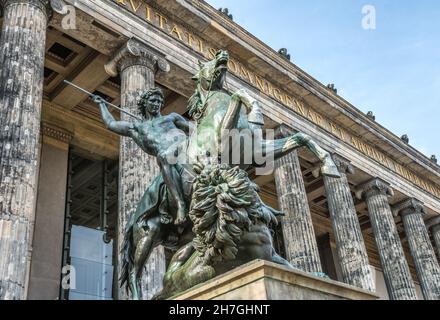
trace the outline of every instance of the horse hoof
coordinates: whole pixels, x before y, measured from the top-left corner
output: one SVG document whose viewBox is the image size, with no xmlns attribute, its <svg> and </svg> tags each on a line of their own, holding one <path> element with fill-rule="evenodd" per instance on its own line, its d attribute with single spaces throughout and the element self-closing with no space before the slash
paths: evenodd
<svg viewBox="0 0 440 320">
<path fill-rule="evenodd" d="M 341 176 L 337 167 L 334 163 L 331 158 L 328 158 L 322 166 L 321 169 L 321 171 L 323 175 L 335 178 L 340 178 Z"/>
</svg>

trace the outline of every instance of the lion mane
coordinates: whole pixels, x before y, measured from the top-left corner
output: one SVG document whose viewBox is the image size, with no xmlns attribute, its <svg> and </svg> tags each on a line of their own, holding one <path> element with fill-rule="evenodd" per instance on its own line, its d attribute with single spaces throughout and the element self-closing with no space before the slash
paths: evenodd
<svg viewBox="0 0 440 320">
<path fill-rule="evenodd" d="M 249 230 L 252 225 L 260 221 L 268 225 L 278 223 L 275 216 L 279 213 L 264 205 L 258 194 L 258 186 L 250 180 L 246 172 L 236 167 L 232 168 L 227 165 L 207 165 L 198 176 L 195 183 L 193 197 L 190 210 L 190 217 L 194 224 L 193 230 L 196 236 L 193 241 L 193 245 L 207 265 L 214 265 L 220 262 L 235 259 L 238 252 L 238 246 L 244 232 Z"/>
</svg>

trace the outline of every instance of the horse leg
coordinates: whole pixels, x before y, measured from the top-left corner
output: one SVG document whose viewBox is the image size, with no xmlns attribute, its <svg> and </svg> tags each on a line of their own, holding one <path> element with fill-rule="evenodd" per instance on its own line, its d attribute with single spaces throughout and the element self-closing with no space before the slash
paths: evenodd
<svg viewBox="0 0 440 320">
<path fill-rule="evenodd" d="M 243 89 L 240 89 L 232 95 L 230 104 L 220 126 L 220 130 L 218 137 L 221 138 L 224 130 L 230 130 L 238 128 L 238 122 L 240 118 L 241 110 L 241 106 L 243 105 L 247 108 L 248 112 L 247 118 L 249 123 L 249 127 L 252 132 L 257 129 L 262 129 L 264 125 L 264 120 L 262 111 L 258 101 L 251 97 L 247 91 Z"/>
<path fill-rule="evenodd" d="M 300 132 L 289 137 L 281 139 L 273 140 L 274 141 L 266 140 L 262 140 L 263 148 L 263 153 L 267 156 L 269 152 L 275 161 L 276 160 L 293 151 L 301 147 L 306 146 L 321 162 L 321 170 L 322 174 L 328 176 L 338 178 L 341 176 L 330 154 L 322 148 L 309 136 Z"/>
</svg>

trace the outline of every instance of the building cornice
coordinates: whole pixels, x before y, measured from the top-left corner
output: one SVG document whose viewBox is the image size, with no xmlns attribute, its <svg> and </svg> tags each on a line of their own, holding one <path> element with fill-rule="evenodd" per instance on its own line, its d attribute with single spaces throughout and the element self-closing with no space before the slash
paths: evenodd
<svg viewBox="0 0 440 320">
<path fill-rule="evenodd" d="M 330 107 L 339 111 L 353 121 L 358 125 L 374 134 L 386 143 L 405 156 L 417 161 L 417 164 L 437 175 L 437 182 L 440 182 L 440 166 L 431 161 L 427 156 L 411 146 L 405 143 L 397 136 L 377 122 L 370 119 L 361 111 L 340 96 L 333 93 L 324 85 L 309 75 L 293 63 L 284 59 L 274 50 L 252 35 L 236 23 L 228 19 L 214 8 L 202 0 L 185 0 L 185 2 L 200 10 L 202 14 L 217 22 L 227 30 L 248 44 L 251 44 L 253 49 L 260 53 L 259 58 L 265 60 L 264 58 L 270 59 L 274 63 L 270 64 L 281 72 L 275 78 L 286 77 L 307 89 L 304 84 L 316 90 L 321 96 L 321 100 L 326 99 Z M 160 3 L 156 1 L 157 7 L 166 7 L 166 3 Z M 178 16 L 185 13 L 182 6 L 182 10 L 176 12 Z"/>
</svg>

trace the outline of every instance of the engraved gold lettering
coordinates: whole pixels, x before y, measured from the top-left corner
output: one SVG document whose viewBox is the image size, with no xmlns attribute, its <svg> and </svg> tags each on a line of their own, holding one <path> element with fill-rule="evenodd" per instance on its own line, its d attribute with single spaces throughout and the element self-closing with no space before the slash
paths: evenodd
<svg viewBox="0 0 440 320">
<path fill-rule="evenodd" d="M 214 59 L 216 55 L 217 50 L 216 49 L 211 47 L 211 48 L 208 49 L 208 55 L 209 59 Z"/>
<path fill-rule="evenodd" d="M 151 9 L 150 7 L 146 5 L 146 20 L 150 22 L 151 22 Z"/>
<path fill-rule="evenodd" d="M 263 80 L 263 79 L 256 75 L 255 74 L 255 79 L 256 83 L 260 90 L 261 91 L 264 93 L 268 93 L 267 92 L 264 81 Z"/>
<path fill-rule="evenodd" d="M 138 9 L 141 7 L 142 3 L 141 1 L 137 2 L 135 1 L 137 0 L 129 0 L 133 11 L 135 12 L 133 13 L 137 13 Z"/>
<path fill-rule="evenodd" d="M 177 35 L 180 40 L 183 41 L 183 40 L 180 29 L 176 26 L 178 25 L 174 25 L 170 33 L 170 34 L 174 34 Z"/>
<path fill-rule="evenodd" d="M 250 77 L 248 72 L 247 69 L 245 69 L 240 63 L 240 76 L 245 80 L 246 80 L 250 81 Z"/>
<path fill-rule="evenodd" d="M 296 106 L 298 111 L 302 116 L 306 116 L 307 113 L 306 112 L 305 107 L 303 103 L 299 101 L 295 101 Z"/>
<path fill-rule="evenodd" d="M 188 44 L 192 49 L 193 47 L 193 41 L 195 41 L 196 40 L 193 34 L 189 32 L 185 32 L 186 36 L 187 34 L 187 40 Z"/>
<path fill-rule="evenodd" d="M 201 39 L 197 39 L 198 43 L 198 48 L 200 53 L 204 53 L 204 43 Z"/>
<path fill-rule="evenodd" d="M 284 104 L 286 104 L 285 99 L 285 97 L 278 88 L 274 88 L 273 93 L 274 93 L 274 97 L 279 101 L 280 101 Z"/>
<path fill-rule="evenodd" d="M 230 59 L 228 63 L 228 67 L 232 73 L 237 73 L 238 69 L 237 63 L 232 59 Z"/>
<path fill-rule="evenodd" d="M 159 13 L 157 12 L 156 11 L 155 15 L 158 19 L 159 21 L 159 25 L 161 29 L 164 29 L 164 25 L 166 25 L 168 20 L 166 20 L 168 19 Z"/>
</svg>

